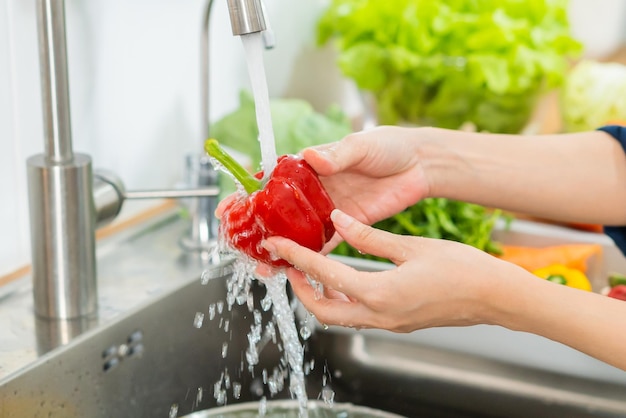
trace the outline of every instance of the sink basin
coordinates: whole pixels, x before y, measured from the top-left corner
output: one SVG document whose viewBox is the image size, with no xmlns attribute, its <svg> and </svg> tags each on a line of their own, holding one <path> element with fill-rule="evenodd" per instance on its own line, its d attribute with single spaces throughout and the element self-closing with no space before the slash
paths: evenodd
<svg viewBox="0 0 626 418">
<path fill-rule="evenodd" d="M 0 377 L 0 418 L 27 417 L 178 417 L 226 405 L 255 402 L 264 397 L 270 401 L 290 398 L 286 388 L 272 396 L 264 382 L 267 373 L 283 368 L 280 346 L 263 338 L 259 363 L 250 374 L 244 355 L 248 345 L 247 334 L 255 319 L 246 301 L 224 307 L 231 268 L 227 261 L 211 267 L 181 262 L 174 238 L 183 224 L 175 215 L 125 237 L 124 241 L 100 252 L 102 306 L 99 318 L 74 337 L 55 347 L 50 336 L 59 334 L 59 324 L 26 318 L 26 329 L 32 325 L 39 353 Z M 314 366 L 306 379 L 309 399 L 318 399 L 323 388 L 333 390 L 335 402 L 353 404 L 410 417 L 463 417 L 508 416 L 626 417 L 626 374 L 557 344 L 533 336 L 516 334 L 497 328 L 468 328 L 399 335 L 378 331 L 317 328 L 306 342 L 306 364 Z M 518 353 L 538 348 L 586 365 L 573 373 L 544 359 L 539 352 L 520 360 Z M 493 344 L 492 353 L 484 353 L 480 342 L 470 339 L 493 333 L 505 339 L 519 337 L 523 347 Z M 265 294 L 264 286 L 254 281 L 252 290 L 255 306 L 265 325 L 272 316 L 259 305 Z M 347 263 L 364 270 L 387 268 L 386 264 L 343 259 Z M 124 312 L 117 306 L 137 293 L 144 296 Z M 122 280 L 115 269 L 121 266 L 141 278 Z M 3 305 L 20 294 L 0 296 L 0 319 Z M 137 287 L 151 286 L 151 292 L 138 292 Z M 165 270 L 161 263 L 176 266 L 175 270 Z M 5 353 L 0 347 L 0 373 Z M 152 270 L 144 271 L 137 266 L 151 265 Z"/>
<path fill-rule="evenodd" d="M 267 402 L 261 406 L 259 402 L 255 402 L 243 403 L 210 409 L 193 413 L 183 418 L 259 418 L 259 409 L 263 409 L 264 413 L 267 418 L 299 418 L 299 406 L 296 400 L 280 400 Z M 348 404 L 329 403 L 322 401 L 317 401 L 313 400 L 308 402 L 307 412 L 310 418 L 404 418 L 398 415 L 370 408 Z"/>
</svg>

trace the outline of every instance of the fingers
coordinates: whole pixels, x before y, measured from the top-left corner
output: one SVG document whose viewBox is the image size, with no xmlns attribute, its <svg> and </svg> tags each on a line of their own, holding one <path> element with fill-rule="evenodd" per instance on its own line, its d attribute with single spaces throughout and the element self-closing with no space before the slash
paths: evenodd
<svg viewBox="0 0 626 418">
<path fill-rule="evenodd" d="M 288 274 L 292 289 L 305 308 L 315 316 L 319 322 L 329 325 L 339 325 L 349 327 L 367 327 L 370 322 L 371 312 L 363 305 L 358 302 L 351 300 L 338 292 L 334 291 L 329 294 L 325 292 L 326 297 L 321 297 L 318 290 L 311 284 L 304 273 L 295 269 L 291 269 Z"/>
<path fill-rule="evenodd" d="M 359 134 L 352 134 L 337 142 L 304 149 L 302 154 L 304 158 L 313 168 L 317 173 L 323 176 L 328 176 L 342 171 L 357 164 L 367 155 L 367 147 L 362 144 L 359 146 L 354 146 L 352 138 Z"/>
<path fill-rule="evenodd" d="M 406 237 L 397 235 L 365 225 L 357 220 L 336 208 L 331 214 L 331 218 L 339 235 L 347 242 L 360 252 L 388 259 L 396 264 L 400 264 L 406 261 L 413 249 Z"/>
<path fill-rule="evenodd" d="M 314 280 L 350 296 L 359 292 L 367 291 L 367 283 L 357 279 L 358 272 L 354 269 L 338 261 L 334 260 L 300 245 L 288 239 L 280 237 L 271 237 L 263 242 L 263 247 L 271 253 L 287 261 L 299 270 L 304 272 Z"/>
</svg>

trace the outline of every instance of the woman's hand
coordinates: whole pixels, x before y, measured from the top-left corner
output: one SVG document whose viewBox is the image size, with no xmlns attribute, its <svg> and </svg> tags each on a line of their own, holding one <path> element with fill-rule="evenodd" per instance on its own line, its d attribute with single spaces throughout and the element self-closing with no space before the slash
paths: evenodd
<svg viewBox="0 0 626 418">
<path fill-rule="evenodd" d="M 387 126 L 348 135 L 338 142 L 305 149 L 302 154 L 306 161 L 315 169 L 336 207 L 367 224 L 372 224 L 400 212 L 409 206 L 417 202 L 428 194 L 428 180 L 419 163 L 418 143 L 415 139 L 423 130 Z"/>
<path fill-rule="evenodd" d="M 396 235 L 369 227 L 336 209 L 331 215 L 338 232 L 345 240 L 360 251 L 390 259 L 397 267 L 388 271 L 374 272 L 362 272 L 300 246 L 283 238 L 274 237 L 267 240 L 264 244 L 269 251 L 287 260 L 297 268 L 287 272 L 294 292 L 308 310 L 322 323 L 361 328 L 380 328 L 398 332 L 408 332 L 422 328 L 440 326 L 460 326 L 491 322 L 492 315 L 489 295 L 498 276 L 502 277 L 508 269 L 518 268 L 469 246 L 450 241 Z M 309 278 L 324 285 L 325 293 L 321 296 Z"/>
<path fill-rule="evenodd" d="M 428 195 L 429 190 L 428 179 L 420 163 L 418 138 L 428 139 L 430 129 L 412 129 L 399 127 L 383 126 L 366 131 L 350 134 L 340 141 L 306 149 L 301 154 L 317 173 L 336 207 L 369 225 L 389 217 L 416 203 Z M 236 195 L 230 195 L 219 203 L 216 210 L 216 216 L 220 218 L 223 211 Z M 323 254 L 329 253 L 342 239 L 337 234 L 322 250 Z"/>
<path fill-rule="evenodd" d="M 623 352 L 626 342 L 623 319 L 626 315 L 626 302 L 543 280 L 521 268 L 469 246 L 451 241 L 396 235 L 369 227 L 336 209 L 332 215 L 338 234 L 360 251 L 390 259 L 397 266 L 391 270 L 376 272 L 358 271 L 342 263 L 300 246 L 285 238 L 273 237 L 264 242 L 265 249 L 294 264 L 287 274 L 295 293 L 306 308 L 322 323 L 360 328 L 377 328 L 400 332 L 410 332 L 421 328 L 483 324 L 499 325 L 513 330 L 529 332 L 557 341 L 626 371 L 626 357 Z M 309 282 L 309 278 L 324 285 L 323 295 Z"/>
</svg>

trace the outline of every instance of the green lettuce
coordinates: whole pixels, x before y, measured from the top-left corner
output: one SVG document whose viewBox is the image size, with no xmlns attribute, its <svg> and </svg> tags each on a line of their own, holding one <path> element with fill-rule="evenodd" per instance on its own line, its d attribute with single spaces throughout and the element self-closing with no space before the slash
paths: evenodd
<svg viewBox="0 0 626 418">
<path fill-rule="evenodd" d="M 561 84 L 570 58 L 578 54 L 582 46 L 570 36 L 566 0 L 332 0 L 317 24 L 317 39 L 320 46 L 333 40 L 339 52 L 338 64 L 343 73 L 354 81 L 360 89 L 372 92 L 376 99 L 379 122 L 383 124 L 416 123 L 457 129 L 465 122 L 473 122 L 478 129 L 494 132 L 519 132 L 527 122 L 538 96 L 545 91 Z"/>
</svg>

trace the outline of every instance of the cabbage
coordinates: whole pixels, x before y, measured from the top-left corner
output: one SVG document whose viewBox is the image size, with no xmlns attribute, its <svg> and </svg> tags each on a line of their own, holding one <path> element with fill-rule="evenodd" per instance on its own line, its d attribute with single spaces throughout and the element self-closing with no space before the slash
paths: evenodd
<svg viewBox="0 0 626 418">
<path fill-rule="evenodd" d="M 618 63 L 602 63 L 591 60 L 584 60 L 577 64 L 570 73 L 561 92 L 561 108 L 565 132 L 575 132 L 592 130 L 611 122 L 626 121 L 626 66 Z"/>
</svg>

